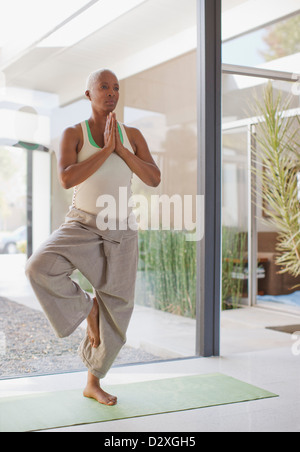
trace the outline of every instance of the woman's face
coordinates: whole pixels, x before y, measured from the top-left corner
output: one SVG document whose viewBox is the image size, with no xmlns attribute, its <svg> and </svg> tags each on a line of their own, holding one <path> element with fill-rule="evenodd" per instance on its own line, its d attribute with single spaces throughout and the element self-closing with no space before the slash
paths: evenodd
<svg viewBox="0 0 300 452">
<path fill-rule="evenodd" d="M 108 71 L 104 71 L 100 76 L 95 82 L 91 89 L 85 93 L 92 103 L 92 106 L 98 111 L 103 111 L 108 114 L 116 109 L 119 98 L 119 84 L 118 80 L 114 74 Z"/>
</svg>

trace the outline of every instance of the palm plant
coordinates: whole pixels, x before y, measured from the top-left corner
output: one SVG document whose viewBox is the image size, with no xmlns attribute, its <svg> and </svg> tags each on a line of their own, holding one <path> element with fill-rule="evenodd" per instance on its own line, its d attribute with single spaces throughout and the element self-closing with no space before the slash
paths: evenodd
<svg viewBox="0 0 300 452">
<path fill-rule="evenodd" d="M 278 238 L 276 264 L 281 267 L 279 273 L 288 273 L 295 277 L 300 276 L 300 227 L 299 223 L 300 217 L 300 207 L 297 192 L 297 174 L 300 168 L 299 118 L 300 117 L 289 117 L 286 113 L 290 106 L 290 100 L 284 101 L 281 93 L 275 97 L 272 85 L 270 82 L 264 93 L 263 102 L 256 100 L 256 113 L 259 118 L 255 133 L 256 149 L 252 150 L 256 156 L 256 161 L 253 170 L 262 183 L 263 209 L 268 223 L 275 227 L 279 234 Z"/>
</svg>

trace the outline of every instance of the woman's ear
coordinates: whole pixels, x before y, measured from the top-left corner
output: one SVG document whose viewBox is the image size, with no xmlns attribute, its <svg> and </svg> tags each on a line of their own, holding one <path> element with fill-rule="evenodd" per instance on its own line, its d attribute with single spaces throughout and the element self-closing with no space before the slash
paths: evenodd
<svg viewBox="0 0 300 452">
<path fill-rule="evenodd" d="M 88 90 L 85 91 L 85 96 L 90 100 L 91 100 L 90 93 L 90 91 Z"/>
</svg>

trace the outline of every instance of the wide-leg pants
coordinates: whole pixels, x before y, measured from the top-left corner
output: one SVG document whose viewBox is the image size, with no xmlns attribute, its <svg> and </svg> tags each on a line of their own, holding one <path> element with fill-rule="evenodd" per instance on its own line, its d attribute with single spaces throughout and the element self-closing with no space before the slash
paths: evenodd
<svg viewBox="0 0 300 452">
<path fill-rule="evenodd" d="M 76 268 L 85 276 L 94 288 L 94 295 L 97 299 L 99 306 L 99 312 L 100 346 L 96 349 L 91 346 L 87 334 L 79 347 L 79 354 L 83 362 L 91 373 L 100 379 L 105 377 L 126 341 L 126 333 L 133 310 L 138 260 L 138 232 L 130 230 L 122 231 L 101 231 L 96 228 L 96 217 L 73 208 L 69 213 L 65 223 L 54 233 L 50 237 L 28 261 L 26 267 L 26 274 L 43 309 L 57 336 L 61 338 L 69 336 L 88 317 L 93 305 L 92 296 L 83 290 L 70 277 Z"/>
</svg>

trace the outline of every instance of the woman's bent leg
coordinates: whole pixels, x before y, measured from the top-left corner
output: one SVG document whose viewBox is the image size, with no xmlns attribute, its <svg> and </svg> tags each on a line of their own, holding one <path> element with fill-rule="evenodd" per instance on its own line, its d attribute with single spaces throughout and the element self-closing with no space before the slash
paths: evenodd
<svg viewBox="0 0 300 452">
<path fill-rule="evenodd" d="M 88 317 L 93 307 L 93 297 L 81 289 L 78 284 L 71 279 L 71 275 L 75 269 L 79 269 L 86 276 L 90 276 L 94 283 L 99 283 L 103 268 L 103 257 L 101 253 L 101 238 L 87 230 L 73 224 L 63 226 L 50 237 L 47 241 L 28 261 L 26 267 L 26 274 L 41 305 L 55 332 L 58 337 L 66 337 L 73 333 L 80 323 Z"/>
</svg>

